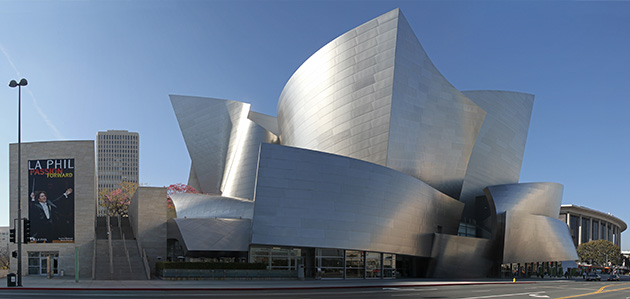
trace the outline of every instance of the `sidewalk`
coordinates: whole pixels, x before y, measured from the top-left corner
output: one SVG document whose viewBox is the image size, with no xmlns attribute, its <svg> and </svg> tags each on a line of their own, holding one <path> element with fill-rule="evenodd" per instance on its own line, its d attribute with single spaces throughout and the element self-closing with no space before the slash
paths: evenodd
<svg viewBox="0 0 630 299">
<path fill-rule="evenodd" d="M 383 280 L 379 279 L 317 280 L 184 280 L 176 281 L 155 279 L 151 280 L 123 281 L 97 280 L 81 280 L 76 283 L 73 277 L 55 277 L 51 279 L 37 276 L 25 276 L 22 280 L 22 287 L 6 287 L 6 278 L 0 285 L 0 289 L 33 289 L 70 290 L 89 289 L 96 290 L 100 289 L 107 290 L 163 290 L 167 291 L 184 290 L 270 290 L 297 289 L 320 289 L 343 288 L 387 288 L 420 287 L 458 285 L 499 284 L 513 284 L 512 280 L 500 279 L 447 280 L 425 279 L 407 279 Z M 538 280 L 527 279 L 529 280 L 517 280 L 516 283 L 534 283 Z M 548 279 L 544 281 L 552 281 Z"/>
</svg>

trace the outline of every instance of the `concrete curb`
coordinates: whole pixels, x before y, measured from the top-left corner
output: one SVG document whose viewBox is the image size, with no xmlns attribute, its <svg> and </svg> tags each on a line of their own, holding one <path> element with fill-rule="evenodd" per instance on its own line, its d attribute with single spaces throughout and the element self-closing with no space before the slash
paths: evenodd
<svg viewBox="0 0 630 299">
<path fill-rule="evenodd" d="M 534 281 L 518 281 L 516 282 L 454 282 L 432 283 L 391 284 L 365 285 L 356 285 L 336 286 L 332 285 L 312 286 L 281 286 L 259 287 L 188 287 L 190 288 L 182 287 L 128 287 L 124 288 L 118 287 L 31 287 L 0 287 L 0 290 L 35 290 L 58 291 L 84 291 L 88 290 L 93 291 L 178 291 L 250 291 L 277 290 L 304 290 L 327 289 L 348 289 L 371 288 L 400 288 L 423 287 L 450 286 L 473 285 L 486 285 L 509 284 L 534 284 L 538 282 Z"/>
</svg>

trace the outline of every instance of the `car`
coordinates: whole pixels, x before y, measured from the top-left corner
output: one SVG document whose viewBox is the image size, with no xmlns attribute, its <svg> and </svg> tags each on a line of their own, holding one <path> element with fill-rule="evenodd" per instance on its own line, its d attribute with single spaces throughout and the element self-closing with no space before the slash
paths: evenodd
<svg viewBox="0 0 630 299">
<path fill-rule="evenodd" d="M 587 280 L 585 281 L 600 281 L 601 279 L 601 278 L 598 274 L 594 273 L 591 273 L 587 275 L 585 279 Z"/>
<path fill-rule="evenodd" d="M 613 274 L 609 275 L 609 276 L 607 280 L 610 281 L 620 281 L 620 279 L 618 275 L 616 274 Z"/>
</svg>

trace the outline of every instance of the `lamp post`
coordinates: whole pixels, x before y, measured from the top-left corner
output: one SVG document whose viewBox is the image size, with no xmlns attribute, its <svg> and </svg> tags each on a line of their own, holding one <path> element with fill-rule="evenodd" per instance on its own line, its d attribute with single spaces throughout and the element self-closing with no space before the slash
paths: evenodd
<svg viewBox="0 0 630 299">
<path fill-rule="evenodd" d="M 21 206 L 21 86 L 27 86 L 28 82 L 24 77 L 19 82 L 19 83 L 14 80 L 9 81 L 9 86 L 12 88 L 18 87 L 18 163 L 17 202 L 18 209 L 17 210 L 17 218 L 18 220 L 16 230 L 17 252 L 18 255 L 17 260 L 17 286 L 22 286 L 22 251 L 21 253 L 22 236 L 21 225 L 22 227 Z"/>
</svg>

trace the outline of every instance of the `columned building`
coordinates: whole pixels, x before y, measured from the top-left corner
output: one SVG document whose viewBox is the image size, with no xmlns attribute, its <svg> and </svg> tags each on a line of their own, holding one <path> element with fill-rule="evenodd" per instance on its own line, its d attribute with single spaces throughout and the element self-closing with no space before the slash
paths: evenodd
<svg viewBox="0 0 630 299">
<path fill-rule="evenodd" d="M 121 182 L 126 182 L 139 183 L 139 134 L 136 132 L 129 132 L 125 130 L 108 130 L 104 132 L 98 132 L 96 137 L 97 155 L 98 195 L 103 189 L 112 190 L 118 188 Z M 98 204 L 98 216 L 104 216 L 106 208 Z"/>
<path fill-rule="evenodd" d="M 611 242 L 615 245 L 621 247 L 621 232 L 626 231 L 627 225 L 625 222 L 609 213 L 602 212 L 585 207 L 569 204 L 562 204 L 560 212 L 559 219 L 567 224 L 570 230 L 573 242 L 577 249 L 580 244 L 598 240 L 606 240 Z"/>
</svg>

